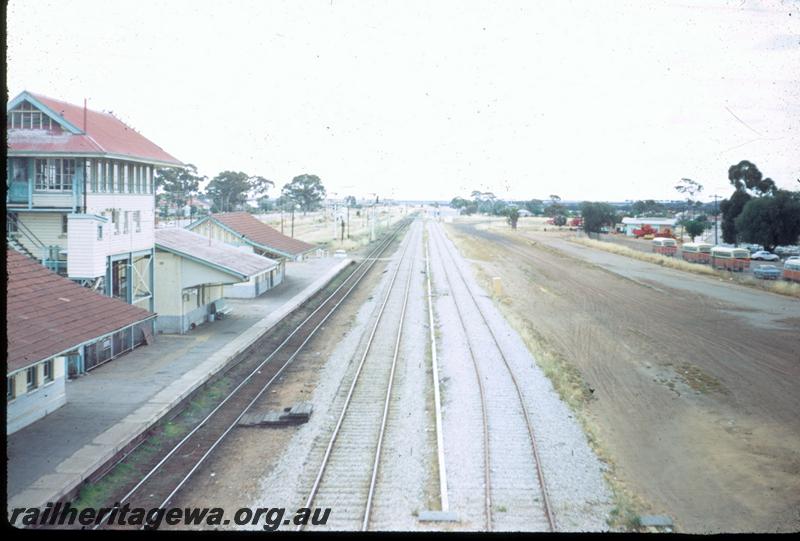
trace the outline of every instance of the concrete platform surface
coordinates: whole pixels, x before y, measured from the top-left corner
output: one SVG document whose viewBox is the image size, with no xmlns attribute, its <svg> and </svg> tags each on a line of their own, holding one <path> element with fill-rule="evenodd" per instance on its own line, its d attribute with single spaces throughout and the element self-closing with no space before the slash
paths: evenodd
<svg viewBox="0 0 800 541">
<path fill-rule="evenodd" d="M 202 325 L 187 335 L 158 335 L 154 344 L 141 347 L 91 371 L 84 376 L 67 382 L 67 404 L 44 418 L 7 437 L 8 472 L 7 491 L 8 509 L 19 507 L 43 507 L 49 501 L 54 501 L 71 491 L 107 460 L 155 423 L 172 408 L 287 315 L 320 290 L 350 263 L 351 259 L 320 258 L 298 263 L 287 263 L 286 277 L 283 283 L 256 299 L 230 299 L 226 301 L 234 310 L 224 319 Z"/>
</svg>

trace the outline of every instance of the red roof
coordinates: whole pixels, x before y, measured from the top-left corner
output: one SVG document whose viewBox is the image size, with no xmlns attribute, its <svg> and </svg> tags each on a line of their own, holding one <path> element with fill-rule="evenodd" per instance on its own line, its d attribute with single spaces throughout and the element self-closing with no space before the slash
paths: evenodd
<svg viewBox="0 0 800 541">
<path fill-rule="evenodd" d="M 67 131 L 57 134 L 51 134 L 37 130 L 8 130 L 9 151 L 42 152 L 57 152 L 118 155 L 159 163 L 182 165 L 180 161 L 109 113 L 95 111 L 87 108 L 85 134 L 73 134 Z M 84 107 L 28 92 L 26 93 L 36 99 L 79 129 L 84 130 Z"/>
<path fill-rule="evenodd" d="M 7 372 L 14 371 L 72 349 L 87 341 L 151 318 L 156 315 L 117 299 L 104 296 L 52 272 L 34 260 L 11 249 L 7 249 Z"/>
<path fill-rule="evenodd" d="M 230 229 L 252 241 L 268 249 L 273 249 L 277 252 L 294 256 L 302 254 L 316 248 L 316 246 L 285 235 L 272 227 L 262 222 L 249 213 L 245 212 L 230 212 L 232 213 L 211 214 L 210 218 L 216 220 Z"/>
</svg>

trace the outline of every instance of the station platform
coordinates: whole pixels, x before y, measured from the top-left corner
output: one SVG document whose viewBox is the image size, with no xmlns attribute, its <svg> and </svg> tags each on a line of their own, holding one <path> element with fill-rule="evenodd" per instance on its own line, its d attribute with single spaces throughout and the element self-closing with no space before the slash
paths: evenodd
<svg viewBox="0 0 800 541">
<path fill-rule="evenodd" d="M 67 381 L 67 404 L 36 422 L 7 437 L 7 509 L 22 507 L 44 507 L 47 502 L 55 502 L 71 492 L 113 457 L 154 425 L 184 399 L 244 351 L 268 330 L 322 289 L 350 263 L 351 259 L 321 258 L 288 264 L 284 282 L 256 299 L 225 299 L 232 311 L 226 318 L 201 325 L 186 335 L 157 335 L 153 344 L 140 347 L 91 371 L 78 379 Z"/>
</svg>

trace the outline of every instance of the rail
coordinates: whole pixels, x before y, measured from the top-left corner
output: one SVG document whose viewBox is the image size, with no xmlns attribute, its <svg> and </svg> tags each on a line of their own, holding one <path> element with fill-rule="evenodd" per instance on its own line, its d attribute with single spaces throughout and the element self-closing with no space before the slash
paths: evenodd
<svg viewBox="0 0 800 541">
<path fill-rule="evenodd" d="M 191 461 L 191 467 L 173 487 L 157 507 L 165 507 L 237 424 L 250 408 L 281 375 L 316 333 L 358 285 L 399 233 L 408 225 L 409 221 L 404 221 L 381 241 L 358 265 L 348 277 L 309 315 L 219 403 L 154 466 L 118 501 L 123 504 L 131 500 L 172 458 L 194 438 L 200 440 L 195 447 L 206 448 L 200 457 Z M 254 379 L 297 334 L 306 330 L 306 336 L 271 377 L 265 382 L 250 400 L 238 395 L 247 385 L 253 383 L 258 387 L 260 382 Z M 225 406 L 232 400 L 233 414 L 237 412 L 235 399 L 247 399 L 246 405 L 240 409 L 233 420 L 222 418 L 223 427 L 212 426 L 218 416 L 222 416 Z M 209 435 L 200 434 L 205 427 L 213 433 Z M 204 436 L 210 439 L 208 445 L 203 442 Z M 310 321 L 313 326 L 309 331 L 306 327 Z M 103 523 L 97 523 L 93 529 L 98 529 Z M 152 492 L 145 499 L 156 497 Z M 322 312 L 327 306 L 328 312 Z"/>
<path fill-rule="evenodd" d="M 489 332 L 506 369 L 513 383 L 517 398 L 522 410 L 533 453 L 538 483 L 541 489 L 544 512 L 551 531 L 556 531 L 556 523 L 550 502 L 532 422 L 517 379 L 501 347 L 499 342 L 462 271 L 445 240 L 441 239 L 443 234 L 437 226 L 437 246 L 443 247 L 463 283 L 476 310 Z M 460 308 L 454 300 L 462 324 L 464 323 Z M 447 280 L 449 283 L 448 265 L 444 265 Z M 474 357 L 471 346 L 469 346 L 470 354 Z"/>
</svg>

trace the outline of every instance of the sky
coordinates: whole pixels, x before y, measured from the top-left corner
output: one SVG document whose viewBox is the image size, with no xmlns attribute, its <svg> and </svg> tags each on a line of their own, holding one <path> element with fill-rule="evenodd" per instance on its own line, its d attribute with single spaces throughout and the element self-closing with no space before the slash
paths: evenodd
<svg viewBox="0 0 800 541">
<path fill-rule="evenodd" d="M 7 9 L 7 80 L 9 99 L 26 90 L 112 112 L 167 151 L 211 178 L 222 170 L 242 171 L 274 180 L 271 198 L 297 174 L 317 174 L 333 197 L 377 195 L 385 198 L 446 200 L 478 189 L 511 199 L 547 198 L 552 193 L 566 200 L 680 199 L 673 186 L 684 176 L 704 184 L 703 198 L 730 193 L 727 168 L 747 158 L 782 188 L 800 189 L 800 36 L 800 0 L 643 0 L 527 1 L 211 0 L 139 0 L 135 2 L 11 0 Z"/>
</svg>

